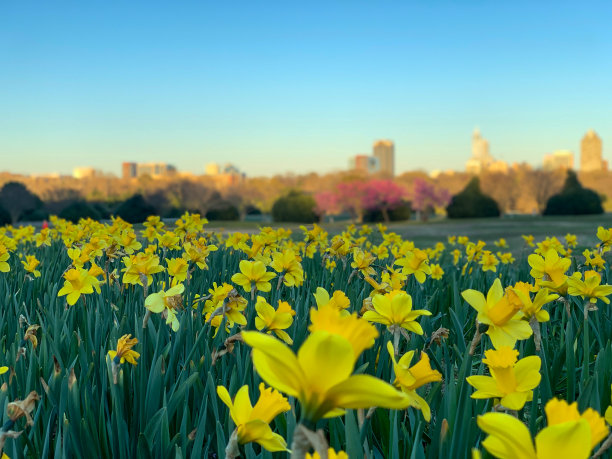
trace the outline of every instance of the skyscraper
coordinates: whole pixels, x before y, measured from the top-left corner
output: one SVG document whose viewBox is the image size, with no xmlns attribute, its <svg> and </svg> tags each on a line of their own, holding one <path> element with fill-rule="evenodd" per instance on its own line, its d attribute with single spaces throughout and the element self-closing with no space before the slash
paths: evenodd
<svg viewBox="0 0 612 459">
<path fill-rule="evenodd" d="M 602 141 L 592 128 L 582 137 L 581 146 L 580 169 L 583 172 L 590 172 L 603 170 L 607 168 L 605 163 L 602 158 Z"/>
<path fill-rule="evenodd" d="M 474 174 L 478 174 L 484 170 L 489 168 L 494 164 L 494 160 L 489 151 L 489 141 L 482 137 L 479 129 L 475 128 L 472 137 L 472 155 L 466 164 L 466 172 Z"/>
<path fill-rule="evenodd" d="M 389 140 L 379 140 L 373 143 L 373 155 L 378 161 L 379 168 L 379 172 L 381 172 L 392 177 L 394 176 L 394 143 Z"/>
</svg>

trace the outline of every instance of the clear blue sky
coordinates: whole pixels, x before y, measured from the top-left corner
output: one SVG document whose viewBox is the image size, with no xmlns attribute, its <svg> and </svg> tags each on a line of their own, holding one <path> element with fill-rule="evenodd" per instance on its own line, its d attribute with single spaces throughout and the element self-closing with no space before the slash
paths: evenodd
<svg viewBox="0 0 612 459">
<path fill-rule="evenodd" d="M 350 155 L 370 152 L 373 140 L 386 137 L 395 141 L 397 170 L 463 168 L 470 154 L 470 135 L 476 124 L 490 143 L 493 156 L 506 160 L 539 163 L 544 153 L 559 149 L 579 150 L 580 137 L 592 126 L 604 140 L 604 156 L 612 160 L 612 2 L 439 2 L 267 2 L 3 1 L 0 10 L 0 170 L 19 172 L 70 172 L 74 166 L 92 166 L 119 173 L 121 161 L 169 161 L 181 169 L 202 173 L 205 163 L 231 161 L 251 175 L 345 169 Z"/>
</svg>

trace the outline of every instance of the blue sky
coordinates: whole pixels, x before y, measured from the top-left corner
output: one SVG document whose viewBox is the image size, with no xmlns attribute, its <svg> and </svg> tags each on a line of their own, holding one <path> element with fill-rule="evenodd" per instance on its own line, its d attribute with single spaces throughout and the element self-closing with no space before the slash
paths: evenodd
<svg viewBox="0 0 612 459">
<path fill-rule="evenodd" d="M 490 142 L 493 156 L 506 160 L 539 163 L 544 154 L 560 148 L 578 152 L 580 137 L 592 126 L 604 140 L 604 157 L 612 158 L 612 52 L 611 3 L 607 2 L 267 2 L 85 2 L 0 2 L 0 170 L 19 172 L 70 172 L 74 166 L 93 166 L 119 174 L 121 160 L 173 162 L 179 169 L 202 173 L 206 163 L 231 161 L 250 175 L 315 171 L 324 172 L 346 168 L 351 155 L 370 152 L 373 140 L 388 137 L 396 142 L 396 167 L 399 172 L 412 169 L 462 169 L 469 156 L 471 132 L 476 125 Z"/>
</svg>

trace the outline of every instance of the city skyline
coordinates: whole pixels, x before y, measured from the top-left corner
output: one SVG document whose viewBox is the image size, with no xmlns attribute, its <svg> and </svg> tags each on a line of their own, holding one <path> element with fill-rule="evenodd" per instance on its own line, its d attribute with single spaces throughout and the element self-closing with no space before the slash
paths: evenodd
<svg viewBox="0 0 612 459">
<path fill-rule="evenodd" d="M 360 153 L 377 138 L 390 138 L 395 144 L 395 175 L 409 170 L 447 168 L 461 171 L 471 148 L 469 134 L 477 124 L 494 146 L 493 156 L 498 160 L 539 165 L 544 154 L 560 150 L 580 151 L 580 138 L 592 127 L 604 141 L 603 159 L 608 157 L 606 139 L 612 139 L 609 111 L 612 95 L 608 88 L 612 65 L 606 58 L 612 45 L 612 33 L 605 23 L 612 6 L 604 2 L 555 4 L 555 8 L 542 4 L 451 4 L 387 3 L 383 5 L 325 4 L 324 10 L 281 4 L 209 7 L 187 2 L 181 8 L 143 7 L 110 2 L 104 8 L 76 3 L 60 10 L 40 1 L 35 6 L 13 3 L 3 6 L 5 25 L 0 32 L 0 47 L 6 68 L 0 75 L 3 103 L 0 109 L 0 152 L 3 170 L 19 173 L 71 172 L 74 167 L 92 167 L 120 175 L 122 159 L 144 163 L 170 161 L 179 169 L 201 174 L 205 163 L 232 161 L 250 176 L 345 170 L 347 158 Z"/>
</svg>

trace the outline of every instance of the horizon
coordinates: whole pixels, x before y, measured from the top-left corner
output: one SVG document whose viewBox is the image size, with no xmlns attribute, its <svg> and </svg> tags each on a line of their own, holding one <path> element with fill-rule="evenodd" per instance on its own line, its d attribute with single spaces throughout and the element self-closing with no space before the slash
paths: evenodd
<svg viewBox="0 0 612 459">
<path fill-rule="evenodd" d="M 173 7 L 141 3 L 96 5 L 73 3 L 60 10 L 42 2 L 4 5 L 5 26 L 0 32 L 0 47 L 8 70 L 0 75 L 0 84 L 5 88 L 0 116 L 0 148 L 5 170 L 21 174 L 70 173 L 77 167 L 91 167 L 120 175 L 121 161 L 166 162 L 181 170 L 203 175 L 206 164 L 231 162 L 250 177 L 284 174 L 330 173 L 346 170 L 351 156 L 370 153 L 373 141 L 386 137 L 394 142 L 397 174 L 418 170 L 430 172 L 437 169 L 463 171 L 471 153 L 471 133 L 477 125 L 490 144 L 491 155 L 499 160 L 540 165 L 545 154 L 570 149 L 578 161 L 580 139 L 592 127 L 603 140 L 603 158 L 610 160 L 607 145 L 612 133 L 608 106 L 612 105 L 609 81 L 612 63 L 604 58 L 612 48 L 612 33 L 605 23 L 612 6 L 604 2 L 541 4 L 440 3 L 435 6 L 389 2 L 379 5 L 346 3 L 300 6 L 277 3 L 204 6 L 196 2 Z"/>
</svg>

